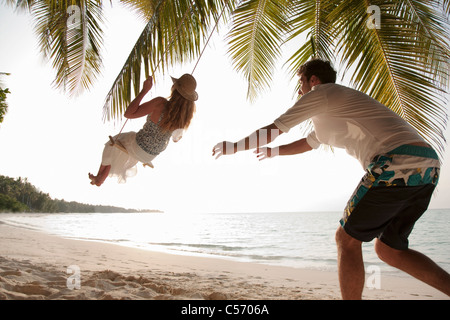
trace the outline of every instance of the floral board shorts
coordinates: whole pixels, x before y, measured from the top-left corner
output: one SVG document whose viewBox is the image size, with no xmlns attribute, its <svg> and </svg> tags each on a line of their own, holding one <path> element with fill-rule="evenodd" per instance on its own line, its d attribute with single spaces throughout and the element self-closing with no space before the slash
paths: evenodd
<svg viewBox="0 0 450 320">
<path fill-rule="evenodd" d="M 392 248 L 403 250 L 408 248 L 408 238 L 416 222 L 427 209 L 433 192 L 439 180 L 440 164 L 438 156 L 434 150 L 430 148 L 410 145 L 403 145 L 385 154 L 375 156 L 369 165 L 366 173 L 352 195 L 345 208 L 343 217 L 340 221 L 341 225 L 350 236 L 361 241 L 367 242 L 372 240 L 376 237 Z"/>
</svg>

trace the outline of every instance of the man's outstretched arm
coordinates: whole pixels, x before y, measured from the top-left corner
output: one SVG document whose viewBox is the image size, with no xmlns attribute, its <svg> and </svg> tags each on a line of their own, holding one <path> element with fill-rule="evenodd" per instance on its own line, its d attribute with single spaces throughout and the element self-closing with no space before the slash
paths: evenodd
<svg viewBox="0 0 450 320">
<path fill-rule="evenodd" d="M 214 146 L 212 155 L 217 155 L 216 159 L 222 155 L 230 155 L 242 151 L 259 148 L 273 141 L 280 135 L 284 133 L 273 123 L 269 125 L 259 129 L 250 135 L 241 140 L 237 142 L 233 142 L 225 141 L 219 143 Z"/>
<path fill-rule="evenodd" d="M 306 137 L 296 141 L 292 143 L 272 148 L 262 147 L 264 148 L 257 148 L 255 152 L 260 160 L 273 157 L 279 155 L 293 155 L 303 153 L 309 151 L 313 149 L 307 142 Z"/>
</svg>

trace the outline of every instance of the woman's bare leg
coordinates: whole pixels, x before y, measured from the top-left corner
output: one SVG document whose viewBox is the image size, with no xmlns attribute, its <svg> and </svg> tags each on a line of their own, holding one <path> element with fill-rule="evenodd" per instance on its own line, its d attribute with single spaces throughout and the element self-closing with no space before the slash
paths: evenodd
<svg viewBox="0 0 450 320">
<path fill-rule="evenodd" d="M 92 185 L 101 186 L 107 178 L 111 168 L 111 165 L 101 165 L 98 172 L 97 176 L 92 175 L 94 174 L 89 173 L 89 177 Z"/>
</svg>

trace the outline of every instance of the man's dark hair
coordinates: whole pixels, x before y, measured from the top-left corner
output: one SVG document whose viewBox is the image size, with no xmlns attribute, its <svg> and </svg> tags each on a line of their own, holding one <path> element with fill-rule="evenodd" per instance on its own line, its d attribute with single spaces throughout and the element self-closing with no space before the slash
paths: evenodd
<svg viewBox="0 0 450 320">
<path fill-rule="evenodd" d="M 307 62 L 300 67 L 297 73 L 300 76 L 302 73 L 306 78 L 309 81 L 312 75 L 314 75 L 319 78 L 322 83 L 335 83 L 336 79 L 336 72 L 331 65 L 330 61 L 326 61 L 319 59 L 314 59 Z"/>
</svg>

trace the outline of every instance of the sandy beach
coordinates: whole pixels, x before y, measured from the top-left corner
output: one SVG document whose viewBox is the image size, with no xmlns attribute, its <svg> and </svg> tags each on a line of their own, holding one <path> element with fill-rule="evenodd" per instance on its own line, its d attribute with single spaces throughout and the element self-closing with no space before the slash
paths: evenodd
<svg viewBox="0 0 450 320">
<path fill-rule="evenodd" d="M 146 300 L 340 300 L 340 293 L 336 273 L 231 261 L 222 259 L 176 255 L 125 247 L 113 244 L 67 239 L 24 228 L 0 223 L 0 300 L 113 300 L 117 299 Z M 373 300 L 411 300 L 450 299 L 445 295 L 410 277 L 386 277 L 381 275 L 380 288 L 370 290 L 365 287 L 364 299 Z"/>
</svg>

